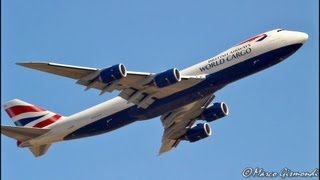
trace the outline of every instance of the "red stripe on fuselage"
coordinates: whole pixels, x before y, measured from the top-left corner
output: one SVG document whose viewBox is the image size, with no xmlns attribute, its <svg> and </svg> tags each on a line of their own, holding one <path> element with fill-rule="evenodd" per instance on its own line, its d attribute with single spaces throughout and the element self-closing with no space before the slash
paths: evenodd
<svg viewBox="0 0 320 180">
<path fill-rule="evenodd" d="M 20 114 L 30 112 L 37 112 L 46 111 L 45 109 L 35 106 L 17 105 L 19 106 L 14 106 L 7 109 L 6 110 L 6 111 L 11 118 Z"/>
<path fill-rule="evenodd" d="M 252 41 L 260 37 L 266 36 L 266 34 L 259 34 L 259 35 L 252 37 L 238 44 L 239 45 Z"/>
<path fill-rule="evenodd" d="M 33 127 L 42 128 L 51 124 L 55 122 L 61 118 L 61 115 L 57 114 L 47 119 L 40 122 L 33 126 Z"/>
</svg>

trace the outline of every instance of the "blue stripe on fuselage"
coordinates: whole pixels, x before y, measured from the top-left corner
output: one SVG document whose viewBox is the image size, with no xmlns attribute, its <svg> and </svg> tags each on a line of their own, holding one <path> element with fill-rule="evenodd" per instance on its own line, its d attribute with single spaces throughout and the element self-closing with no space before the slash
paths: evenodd
<svg viewBox="0 0 320 180">
<path fill-rule="evenodd" d="M 267 68 L 280 62 L 292 54 L 302 46 L 302 44 L 296 44 L 276 49 L 234 65 L 213 74 L 208 75 L 204 81 L 192 87 L 173 94 L 167 97 L 158 100 L 151 105 L 146 109 L 138 108 L 137 106 L 133 106 L 87 125 L 75 131 L 64 138 L 66 140 L 90 136 L 99 134 L 111 131 L 136 121 L 148 119 L 161 115 L 172 110 L 190 103 L 212 94 L 226 85 L 247 76 Z"/>
</svg>

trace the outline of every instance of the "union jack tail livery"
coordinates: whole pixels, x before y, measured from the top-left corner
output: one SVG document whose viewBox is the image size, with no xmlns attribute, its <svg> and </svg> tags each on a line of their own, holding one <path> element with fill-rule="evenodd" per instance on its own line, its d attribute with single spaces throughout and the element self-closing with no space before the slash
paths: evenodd
<svg viewBox="0 0 320 180">
<path fill-rule="evenodd" d="M 37 106 L 28 103 L 18 99 L 15 99 L 8 102 L 4 105 L 5 110 L 13 121 L 16 126 L 23 126 L 28 127 L 43 128 L 55 122 L 61 118 L 62 116 L 58 114 L 49 111 Z"/>
<path fill-rule="evenodd" d="M 6 135 L 17 140 L 17 147 L 28 147 L 32 152 L 36 156 L 40 156 L 44 154 L 48 149 L 51 144 L 46 141 L 39 142 L 35 142 L 34 140 L 44 135 L 51 130 L 50 125 L 54 123 L 63 117 L 56 113 L 51 112 L 42 108 L 23 101 L 18 99 L 14 99 L 4 104 L 5 111 L 6 111 L 17 127 L 13 126 L 1 126 L 1 133 Z"/>
</svg>

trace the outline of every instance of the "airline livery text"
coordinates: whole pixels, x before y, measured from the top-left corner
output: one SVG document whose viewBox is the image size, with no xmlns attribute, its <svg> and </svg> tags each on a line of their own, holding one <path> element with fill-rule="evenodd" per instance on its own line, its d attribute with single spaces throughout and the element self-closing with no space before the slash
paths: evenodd
<svg viewBox="0 0 320 180">
<path fill-rule="evenodd" d="M 242 46 L 236 49 L 231 50 L 231 51 L 220 55 L 213 58 L 209 60 L 208 59 L 208 64 L 199 68 L 201 72 L 212 69 L 213 68 L 221 65 L 227 62 L 238 59 L 238 58 L 243 56 L 252 52 L 251 45 L 249 44 Z"/>
</svg>

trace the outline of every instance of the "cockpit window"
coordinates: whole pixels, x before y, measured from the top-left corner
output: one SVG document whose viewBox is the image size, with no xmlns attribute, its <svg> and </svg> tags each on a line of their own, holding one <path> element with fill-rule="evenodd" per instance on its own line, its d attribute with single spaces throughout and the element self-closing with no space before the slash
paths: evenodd
<svg viewBox="0 0 320 180">
<path fill-rule="evenodd" d="M 279 32 L 284 30 L 286 29 L 278 29 L 277 32 Z"/>
</svg>

